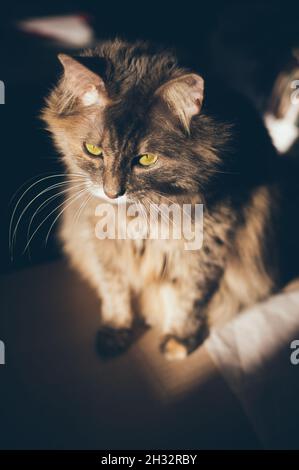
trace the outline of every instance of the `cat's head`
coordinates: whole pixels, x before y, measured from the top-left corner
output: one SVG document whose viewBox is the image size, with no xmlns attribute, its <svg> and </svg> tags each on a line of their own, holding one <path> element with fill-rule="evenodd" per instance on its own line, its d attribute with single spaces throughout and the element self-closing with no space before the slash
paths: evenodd
<svg viewBox="0 0 299 470">
<path fill-rule="evenodd" d="M 76 59 L 65 55 L 59 55 L 63 68 L 63 76 L 47 101 L 43 116 L 63 157 L 69 172 L 85 174 L 91 193 L 113 200 L 125 195 L 131 200 L 141 200 L 145 198 L 155 201 L 161 194 L 175 198 L 181 195 L 189 196 L 203 192 L 206 184 L 212 177 L 220 159 L 217 143 L 217 128 L 212 119 L 202 112 L 204 97 L 204 80 L 200 75 L 179 67 L 174 56 L 168 52 L 153 52 L 149 46 L 142 43 L 132 45 L 119 41 L 110 41 Z"/>
</svg>

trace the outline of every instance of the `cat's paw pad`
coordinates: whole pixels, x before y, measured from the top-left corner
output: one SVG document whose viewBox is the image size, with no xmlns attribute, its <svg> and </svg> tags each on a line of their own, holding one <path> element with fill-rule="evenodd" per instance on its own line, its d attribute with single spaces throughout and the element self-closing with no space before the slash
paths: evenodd
<svg viewBox="0 0 299 470">
<path fill-rule="evenodd" d="M 96 345 L 97 351 L 100 356 L 107 357 L 113 357 L 118 355 L 124 352 L 128 349 L 132 342 L 133 338 L 133 334 L 132 329 L 128 328 L 119 328 L 119 329 L 108 326 L 103 326 L 97 333 L 96 341 Z"/>
<path fill-rule="evenodd" d="M 161 345 L 161 350 L 166 359 L 171 360 L 181 360 L 186 358 L 188 354 L 188 349 L 184 342 L 173 336 L 169 336 L 164 339 L 164 340 Z"/>
</svg>

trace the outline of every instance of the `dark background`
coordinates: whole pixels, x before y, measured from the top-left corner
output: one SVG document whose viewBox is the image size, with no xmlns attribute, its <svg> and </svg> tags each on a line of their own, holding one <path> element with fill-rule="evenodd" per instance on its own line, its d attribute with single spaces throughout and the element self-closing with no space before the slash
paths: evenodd
<svg viewBox="0 0 299 470">
<path fill-rule="evenodd" d="M 141 2 L 133 4 L 128 2 L 72 1 L 28 2 L 14 0 L 1 5 L 0 32 L 0 79 L 6 83 L 6 104 L 0 106 L 1 126 L 1 179 L 0 190 L 1 216 L 0 245 L 1 273 L 59 256 L 54 230 L 46 248 L 44 240 L 54 215 L 48 219 L 32 241 L 30 252 L 23 253 L 26 243 L 26 236 L 28 223 L 37 206 L 33 205 L 24 215 L 19 227 L 12 262 L 8 248 L 8 228 L 14 205 L 22 192 L 11 202 L 12 195 L 26 182 L 23 191 L 29 186 L 28 180 L 36 176 L 62 171 L 55 152 L 38 116 L 44 98 L 58 77 L 60 70 L 56 55 L 63 50 L 49 40 L 19 32 L 15 23 L 23 18 L 74 13 L 86 13 L 99 39 L 118 36 L 129 39 L 148 39 L 186 51 L 191 63 L 195 61 L 205 73 L 214 75 L 219 81 L 219 87 L 223 82 L 248 96 L 260 111 L 264 110 L 276 75 L 289 59 L 292 47 L 298 44 L 299 34 L 299 3 L 281 2 L 200 1 L 175 3 L 165 2 Z M 42 183 L 26 195 L 19 206 L 18 217 L 32 197 L 47 186 Z M 43 213 L 37 217 L 35 227 L 42 221 Z"/>
</svg>

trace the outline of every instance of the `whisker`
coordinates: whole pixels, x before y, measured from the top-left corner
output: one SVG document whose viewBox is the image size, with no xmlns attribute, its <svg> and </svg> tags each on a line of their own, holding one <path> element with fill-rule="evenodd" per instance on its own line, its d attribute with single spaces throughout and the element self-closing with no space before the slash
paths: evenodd
<svg viewBox="0 0 299 470">
<path fill-rule="evenodd" d="M 21 202 L 25 196 L 30 190 L 31 189 L 43 181 L 48 180 L 52 178 L 63 177 L 65 178 L 67 176 L 64 174 L 56 174 L 52 175 L 49 175 L 40 179 L 29 186 L 26 191 L 24 191 L 18 200 L 15 206 L 11 216 L 9 227 L 9 248 L 11 253 L 12 235 L 12 228 L 14 220 L 15 215 L 19 206 Z M 80 175 L 82 179 L 85 176 L 81 175 Z"/>
<path fill-rule="evenodd" d="M 75 195 L 73 195 L 66 199 L 64 202 L 60 204 L 48 214 L 38 226 L 33 233 L 30 238 L 25 247 L 23 254 L 25 253 L 27 249 L 35 235 L 41 227 L 48 219 L 53 213 L 67 202 L 72 201 L 70 202 L 74 202 L 82 193 L 86 191 L 86 188 L 85 188 L 81 190 Z M 54 225 L 53 223 L 51 226 L 51 228 L 53 224 Z M 55 220 L 56 221 L 57 217 Z"/>
<path fill-rule="evenodd" d="M 27 231 L 27 241 L 28 241 L 30 234 L 31 227 L 35 218 L 37 214 L 43 210 L 46 206 L 48 206 L 51 201 L 57 198 L 61 195 L 67 193 L 69 190 L 69 188 L 65 188 L 67 189 L 62 190 L 46 199 L 37 209 L 34 213 L 30 220 Z M 78 188 L 85 184 L 86 183 L 81 183 L 72 187 L 75 189 Z"/>
<path fill-rule="evenodd" d="M 88 194 L 86 198 L 83 202 L 79 208 L 77 212 L 74 221 L 73 226 L 74 228 L 79 221 L 81 215 L 83 211 L 92 197 L 93 197 L 92 194 Z"/>
<path fill-rule="evenodd" d="M 143 206 L 139 200 L 138 203 L 139 208 L 140 206 L 141 216 L 147 228 L 147 232 L 148 230 L 148 220 L 146 211 L 144 207 Z"/>
<path fill-rule="evenodd" d="M 28 209 L 34 202 L 35 200 L 43 194 L 47 192 L 62 186 L 66 185 L 70 182 L 68 181 L 63 181 L 65 182 L 56 183 L 45 189 L 36 195 L 26 206 L 21 213 L 15 226 L 13 233 L 12 232 L 12 226 L 16 210 L 21 200 L 25 194 L 25 193 L 29 191 L 27 190 L 19 200 L 12 215 L 10 224 L 9 229 L 9 245 L 10 251 L 12 256 L 13 247 L 16 237 L 17 230 L 23 216 Z M 81 181 L 83 180 L 79 179 L 75 181 Z M 34 186 L 33 184 L 32 187 Z"/>
<path fill-rule="evenodd" d="M 152 191 L 156 194 L 162 198 L 166 199 L 168 201 L 172 204 L 177 204 L 175 203 L 177 202 L 173 201 L 167 197 L 162 193 L 156 191 Z M 189 217 L 189 213 L 188 215 L 183 206 L 184 205 L 180 205 L 184 213 L 187 217 Z"/>
<path fill-rule="evenodd" d="M 79 191 L 76 195 L 70 202 L 69 201 L 70 198 L 65 201 L 62 205 L 66 202 L 69 202 L 69 203 L 67 206 L 62 209 L 52 223 L 47 234 L 45 241 L 45 245 L 47 245 L 48 241 L 51 231 L 54 226 L 56 222 L 66 209 L 74 202 L 82 196 L 88 191 L 85 187 L 84 189 Z M 61 207 L 60 205 L 59 207 Z"/>
<path fill-rule="evenodd" d="M 214 170 L 206 170 L 204 171 L 210 174 L 211 174 L 215 173 L 220 174 L 237 175 L 241 173 L 238 171 L 227 171 L 212 169 Z"/>
<path fill-rule="evenodd" d="M 158 215 L 161 214 L 161 218 L 163 219 L 164 223 L 168 223 L 169 222 L 176 228 L 178 228 L 178 224 L 174 221 L 173 216 L 172 219 L 168 216 L 170 215 L 165 214 L 161 208 L 158 206 L 157 208 L 156 204 L 152 204 L 150 200 L 149 199 L 152 208 L 153 206 L 154 211 L 158 212 L 157 213 L 157 217 L 158 219 Z"/>
<path fill-rule="evenodd" d="M 69 176 L 76 176 L 85 177 L 85 175 L 80 173 L 58 173 L 54 174 L 49 172 L 46 172 L 32 177 L 25 181 L 14 193 L 10 199 L 9 204 L 10 206 L 13 202 L 13 201 L 17 195 L 26 185 L 32 181 L 33 181 L 41 176 L 45 176 L 47 178 L 41 178 L 41 179 L 37 181 L 37 183 L 44 180 L 48 178 L 48 176 L 55 177 L 61 177 L 66 178 Z"/>
</svg>

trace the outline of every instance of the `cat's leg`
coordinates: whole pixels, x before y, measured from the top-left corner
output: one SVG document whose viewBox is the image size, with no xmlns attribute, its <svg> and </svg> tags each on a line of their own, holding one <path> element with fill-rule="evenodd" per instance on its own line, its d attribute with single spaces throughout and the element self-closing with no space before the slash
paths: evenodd
<svg viewBox="0 0 299 470">
<path fill-rule="evenodd" d="M 97 336 L 97 346 L 98 352 L 102 355 L 107 355 L 111 356 L 122 352 L 130 346 L 135 337 L 133 325 L 133 314 L 131 306 L 131 300 L 130 289 L 125 276 L 117 267 L 113 269 L 101 266 L 101 271 L 100 282 L 98 286 L 98 290 L 101 300 L 101 327 Z"/>
<path fill-rule="evenodd" d="M 200 315 L 200 310 L 196 308 L 196 304 L 198 292 L 195 287 L 192 290 L 192 286 L 183 284 L 179 285 L 165 284 L 160 289 L 161 302 L 163 311 L 163 316 L 162 331 L 163 337 L 161 343 L 161 349 L 166 358 L 170 360 L 183 359 L 190 353 L 200 344 L 204 341 L 208 334 L 206 319 L 203 315 Z"/>
<path fill-rule="evenodd" d="M 94 238 L 93 230 L 88 226 L 82 226 L 81 230 L 75 231 L 69 230 L 72 226 L 67 218 L 68 212 L 64 217 L 64 222 L 61 228 L 60 237 L 63 243 L 64 250 L 73 266 L 86 280 L 95 290 L 98 295 L 101 324 L 97 337 L 97 349 L 102 354 L 112 355 L 123 351 L 130 345 L 133 340 L 132 326 L 133 324 L 133 313 L 131 307 L 130 289 L 127 281 L 128 275 L 124 271 L 124 265 L 119 247 L 115 244 L 114 240 L 103 240 L 99 242 Z"/>
<path fill-rule="evenodd" d="M 134 339 L 133 319 L 133 314 L 131 306 L 131 300 L 130 289 L 125 275 L 120 268 L 111 261 L 109 264 L 105 263 L 100 259 L 90 257 L 84 269 L 84 276 L 95 289 L 98 294 L 100 307 L 100 328 L 97 334 L 96 343 L 98 353 L 103 356 L 113 356 L 124 351 L 130 346 Z M 80 267 L 81 271 L 83 267 L 81 260 Z"/>
<path fill-rule="evenodd" d="M 206 317 L 200 314 L 201 310 L 196 307 L 198 296 L 198 291 L 196 286 L 192 286 L 190 282 L 182 282 L 180 279 L 175 282 L 167 281 L 150 284 L 143 290 L 140 301 L 142 313 L 146 322 L 150 326 L 157 327 L 162 334 L 161 343 L 161 350 L 168 359 L 183 359 L 199 345 L 207 335 L 207 326 Z"/>
<path fill-rule="evenodd" d="M 126 328 L 131 328 L 133 317 L 131 307 L 131 299 L 129 286 L 124 276 L 115 270 L 113 273 L 102 266 L 100 268 L 102 272 L 99 281 L 98 290 L 101 300 L 101 315 L 102 323 L 115 329 Z"/>
<path fill-rule="evenodd" d="M 176 250 L 176 257 L 166 261 L 167 268 L 163 272 L 161 279 L 146 285 L 141 294 L 141 310 L 147 324 L 159 328 L 162 333 L 161 350 L 168 359 L 182 359 L 194 350 L 208 336 L 207 306 L 211 297 L 217 286 L 222 273 L 222 267 L 215 264 L 206 263 L 202 256 L 198 253 L 190 254 Z"/>
<path fill-rule="evenodd" d="M 171 265 L 170 274 L 178 279 L 178 286 L 173 285 L 172 289 L 168 286 L 162 295 L 165 320 L 166 324 L 164 333 L 166 336 L 161 346 L 168 358 L 184 357 L 183 343 L 187 353 L 193 350 L 205 337 L 208 333 L 209 328 L 217 328 L 234 317 L 241 309 L 249 306 L 265 298 L 274 290 L 277 283 L 275 265 L 275 255 L 267 253 L 269 244 L 265 246 L 264 239 L 265 225 L 268 219 L 263 214 L 263 210 L 268 210 L 268 206 L 265 201 L 265 193 L 255 193 L 252 204 L 246 211 L 246 223 L 234 232 L 234 250 L 226 250 L 230 244 L 228 234 L 229 220 L 227 216 L 224 220 L 228 223 L 225 231 L 214 222 L 206 224 L 205 239 L 202 249 L 190 255 L 181 252 L 175 265 Z"/>
</svg>

